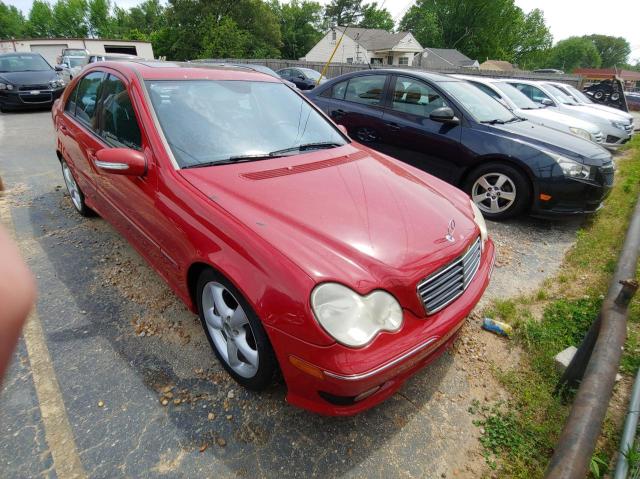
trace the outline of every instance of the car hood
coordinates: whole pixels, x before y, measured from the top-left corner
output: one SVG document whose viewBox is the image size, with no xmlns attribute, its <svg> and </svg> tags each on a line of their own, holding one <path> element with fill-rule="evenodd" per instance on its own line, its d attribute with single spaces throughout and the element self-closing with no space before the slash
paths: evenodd
<svg viewBox="0 0 640 479">
<path fill-rule="evenodd" d="M 447 261 L 459 255 L 479 233 L 473 218 L 467 194 L 425 173 L 357 144 L 349 144 L 342 147 L 272 160 L 180 170 L 180 174 L 195 187 L 294 262 L 315 281 L 340 281 L 361 292 L 423 278 Z M 445 237 L 452 219 L 455 223 L 454 242 L 447 241 Z"/>
<path fill-rule="evenodd" d="M 588 140 L 583 139 L 567 133 L 543 126 L 527 121 L 522 121 L 500 125 L 492 125 L 492 128 L 504 135 L 528 144 L 534 147 L 544 149 L 573 158 L 580 160 L 587 164 L 594 164 L 599 165 L 600 162 L 610 157 L 610 154 L 602 147 Z"/>
<path fill-rule="evenodd" d="M 633 116 L 628 113 L 609 106 L 595 103 L 585 105 L 608 113 L 613 115 L 617 115 L 622 117 L 627 120 L 633 119 Z"/>
<path fill-rule="evenodd" d="M 57 73 L 53 70 L 47 70 L 43 71 L 10 72 L 0 72 L 0 78 L 4 79 L 8 82 L 15 85 L 45 84 L 53 80 L 57 80 Z"/>
<path fill-rule="evenodd" d="M 604 120 L 615 121 L 625 121 L 619 114 L 599 108 L 596 104 L 582 104 L 580 105 L 571 105 L 571 109 L 576 109 L 585 113 L 596 116 Z"/>
<path fill-rule="evenodd" d="M 541 120 L 547 120 L 559 123 L 571 127 L 579 128 L 595 134 L 601 131 L 596 125 L 590 122 L 574 117 L 554 111 L 544 108 L 529 110 L 523 110 L 523 115 Z"/>
</svg>

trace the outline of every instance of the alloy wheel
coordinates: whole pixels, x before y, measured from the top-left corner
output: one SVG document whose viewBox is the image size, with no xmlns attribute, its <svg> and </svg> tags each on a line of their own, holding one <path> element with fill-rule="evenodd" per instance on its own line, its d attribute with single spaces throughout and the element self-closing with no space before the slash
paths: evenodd
<svg viewBox="0 0 640 479">
<path fill-rule="evenodd" d="M 202 293 L 202 307 L 207 328 L 213 342 L 220 355 L 232 370 L 242 377 L 251 378 L 257 374 L 259 363 L 259 357 L 255 337 L 248 318 L 242 307 L 233 295 L 224 285 L 213 281 L 205 284 Z"/>
<path fill-rule="evenodd" d="M 516 199 L 516 188 L 514 182 L 507 175 L 500 173 L 486 173 L 476 179 L 472 186 L 471 197 L 480 210 L 486 213 L 496 214 L 501 213 L 507 210 L 512 206 Z"/>
<path fill-rule="evenodd" d="M 79 188 L 67 163 L 63 161 L 62 167 L 64 180 L 68 191 L 73 203 L 77 210 L 81 211 L 83 206 Z"/>
</svg>

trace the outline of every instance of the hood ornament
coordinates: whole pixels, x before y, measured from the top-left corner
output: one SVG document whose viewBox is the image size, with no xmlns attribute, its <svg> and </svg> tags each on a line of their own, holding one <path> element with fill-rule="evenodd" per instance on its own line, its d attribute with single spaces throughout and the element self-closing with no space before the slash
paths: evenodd
<svg viewBox="0 0 640 479">
<path fill-rule="evenodd" d="M 455 237 L 454 239 L 453 232 L 454 234 L 456 224 L 454 218 L 449 221 L 447 233 L 445 237 L 446 240 L 452 243 L 455 242 Z"/>
</svg>

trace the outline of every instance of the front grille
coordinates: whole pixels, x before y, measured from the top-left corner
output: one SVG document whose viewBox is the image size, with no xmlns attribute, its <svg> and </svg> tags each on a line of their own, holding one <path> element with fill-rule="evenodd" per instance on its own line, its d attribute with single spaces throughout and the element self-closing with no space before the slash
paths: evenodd
<svg viewBox="0 0 640 479">
<path fill-rule="evenodd" d="M 620 138 L 616 136 L 612 135 L 607 135 L 606 139 L 606 143 L 610 144 L 614 144 L 621 140 L 620 139 Z"/>
<path fill-rule="evenodd" d="M 49 90 L 50 86 L 47 84 L 38 84 L 34 85 L 23 85 L 19 86 L 18 90 L 21 91 L 26 91 L 45 90 Z"/>
<path fill-rule="evenodd" d="M 466 289 L 474 277 L 479 267 L 481 256 L 481 239 L 478 237 L 472 245 L 460 256 L 444 267 L 429 276 L 420 282 L 417 287 L 418 294 L 424 305 L 427 315 L 434 314 L 448 305 L 461 295 Z"/>
<path fill-rule="evenodd" d="M 32 95 L 28 94 L 20 95 L 21 100 L 25 103 L 35 103 L 33 104 L 42 103 L 48 103 L 52 101 L 52 97 L 51 93 L 47 92 L 42 94 Z"/>
</svg>

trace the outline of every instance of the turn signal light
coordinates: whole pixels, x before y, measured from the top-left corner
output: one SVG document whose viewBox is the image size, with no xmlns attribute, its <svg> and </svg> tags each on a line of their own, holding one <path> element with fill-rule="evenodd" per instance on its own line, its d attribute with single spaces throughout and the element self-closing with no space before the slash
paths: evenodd
<svg viewBox="0 0 640 479">
<path fill-rule="evenodd" d="M 324 374 L 322 370 L 316 366 L 305 361 L 295 356 L 289 355 L 289 360 L 292 365 L 298 369 L 312 376 L 322 380 L 324 379 Z"/>
<path fill-rule="evenodd" d="M 541 193 L 539 196 L 540 200 L 545 201 L 551 200 L 552 196 L 547 194 Z"/>
</svg>

